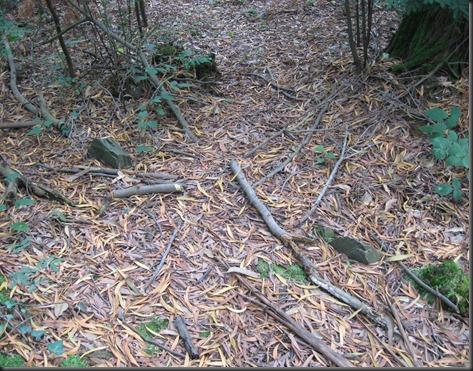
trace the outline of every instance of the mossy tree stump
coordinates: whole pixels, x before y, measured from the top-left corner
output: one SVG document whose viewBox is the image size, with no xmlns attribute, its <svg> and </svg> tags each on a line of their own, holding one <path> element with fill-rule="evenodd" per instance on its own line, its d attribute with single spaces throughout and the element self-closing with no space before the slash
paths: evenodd
<svg viewBox="0 0 473 371">
<path fill-rule="evenodd" d="M 461 15 L 455 17 L 450 9 L 431 5 L 404 15 L 398 28 L 386 50 L 392 57 L 402 59 L 403 62 L 392 67 L 393 72 L 402 72 L 420 68 L 424 73 L 428 73 L 441 64 L 448 68 L 449 74 L 455 78 L 459 77 L 463 69 L 468 63 L 469 52 L 468 37 L 468 20 Z"/>
</svg>

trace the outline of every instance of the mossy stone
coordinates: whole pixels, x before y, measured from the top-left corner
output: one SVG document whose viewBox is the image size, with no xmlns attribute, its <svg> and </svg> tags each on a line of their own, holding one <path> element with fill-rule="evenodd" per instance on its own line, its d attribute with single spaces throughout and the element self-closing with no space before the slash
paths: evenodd
<svg viewBox="0 0 473 371">
<path fill-rule="evenodd" d="M 124 151 L 122 148 L 113 138 L 108 137 L 106 138 L 97 138 L 92 141 L 89 146 L 87 156 L 98 160 L 103 164 L 116 169 L 127 168 L 132 166 L 132 162 L 131 155 Z"/>
<path fill-rule="evenodd" d="M 382 254 L 371 246 L 365 245 L 354 239 L 346 237 L 338 237 L 333 239 L 330 243 L 331 246 L 335 248 L 339 252 L 344 253 L 350 259 L 355 260 L 361 263 L 366 264 L 371 264 L 381 260 Z"/>
</svg>

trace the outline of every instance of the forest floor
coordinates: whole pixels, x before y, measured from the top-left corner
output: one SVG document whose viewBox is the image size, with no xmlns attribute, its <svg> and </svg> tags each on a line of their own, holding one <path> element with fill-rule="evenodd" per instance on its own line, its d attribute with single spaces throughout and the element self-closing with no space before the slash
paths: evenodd
<svg viewBox="0 0 473 371">
<path fill-rule="evenodd" d="M 57 366 L 66 355 L 84 355 L 90 366 L 331 366 L 329 362 L 273 318 L 238 293 L 246 291 L 218 260 L 257 273 L 262 261 L 288 266 L 297 262 L 289 250 L 271 234 L 255 209 L 249 204 L 230 169 L 230 160 L 237 160 L 252 185 L 282 162 L 302 140 L 320 111 L 318 105 L 334 88 L 338 92 L 308 144 L 283 170 L 254 189 L 284 229 L 313 237 L 313 226 L 317 221 L 378 248 L 374 235 L 386 242 L 390 249 L 386 257 L 396 255 L 411 269 L 445 259 L 455 259 L 468 272 L 468 190 L 460 204 L 434 194 L 433 187 L 447 177 L 442 165 L 434 161 L 428 141 L 412 129 L 417 119 L 407 116 L 397 96 L 402 93 L 403 82 L 387 70 L 391 61 L 377 61 L 362 78 L 353 73 L 342 10 L 336 1 L 228 1 L 178 0 L 154 1 L 149 10 L 150 21 L 191 46 L 215 53 L 220 76 L 217 82 L 182 91 L 175 98 L 199 141 L 187 143 L 172 116 L 163 119 L 155 132 L 141 135 L 133 122 L 139 102 L 117 103 L 104 86 L 89 81 L 87 96 L 78 104 L 72 89 L 44 79 L 51 65 L 40 62 L 42 48 L 38 48 L 37 62 L 29 67 L 28 50 L 15 60 L 23 70 L 31 68 L 31 74 L 20 81 L 21 90 L 28 96 L 40 81 L 49 106 L 58 118 L 80 110 L 70 138 L 62 138 L 53 129 L 36 136 L 27 135 L 28 129 L 1 131 L 0 150 L 12 167 L 36 181 L 46 184 L 78 203 L 75 208 L 36 198 L 36 205 L 0 211 L 0 273 L 7 278 L 26 267 L 39 267 L 30 279 L 44 278 L 29 290 L 20 284 L 11 293 L 32 318 L 33 329 L 47 331 L 45 343 L 14 332 L 0 338 L 1 352 L 19 352 L 30 366 Z M 397 311 L 408 334 L 408 344 L 397 336 L 389 340 L 385 330 L 313 285 L 271 272 L 268 278 L 250 278 L 251 283 L 301 325 L 320 334 L 324 342 L 359 367 L 407 366 L 416 362 L 423 366 L 463 366 L 469 362 L 469 319 L 452 314 L 421 298 L 397 263 L 384 260 L 367 266 L 350 260 L 316 236 L 314 243 L 300 247 L 324 278 L 385 314 L 391 304 Z M 85 157 L 91 138 L 112 136 L 134 156 L 134 171 L 174 173 L 186 186 L 185 194 L 155 194 L 112 200 L 106 209 L 101 206 L 111 190 L 138 184 L 137 176 L 126 174 L 113 178 L 85 174 L 78 177 L 45 168 L 102 165 Z M 172 321 L 178 314 L 185 319 L 191 336 L 200 353 L 200 359 L 181 359 L 167 352 L 154 350 L 130 329 L 157 319 L 170 321 L 154 338 L 178 352 L 185 352 Z M 467 131 L 468 79 L 464 78 L 417 97 L 423 108 L 461 106 L 461 129 Z M 347 153 L 334 181 L 313 216 L 298 229 L 297 222 L 308 211 L 326 183 L 335 161 L 317 164 L 313 148 L 319 144 L 339 157 L 346 129 L 348 133 Z M 1 68 L 1 119 L 12 121 L 30 120 L 34 117 L 21 108 L 8 89 L 9 69 Z M 395 14 L 376 10 L 374 52 L 381 53 L 396 25 Z M 7 249 L 16 240 L 8 225 L 21 221 L 28 222 L 31 246 L 20 252 Z M 176 237 L 158 278 L 144 289 L 176 228 Z M 46 349 L 47 342 L 62 339 L 66 353 L 56 357 Z M 251 73 L 258 73 L 291 90 L 292 99 Z M 285 126 L 289 129 L 248 156 L 248 152 Z M 156 147 L 152 153 L 136 153 L 139 143 Z M 55 209 L 67 217 L 66 224 L 53 219 Z M 47 266 L 56 258 L 60 259 L 57 271 Z"/>
</svg>

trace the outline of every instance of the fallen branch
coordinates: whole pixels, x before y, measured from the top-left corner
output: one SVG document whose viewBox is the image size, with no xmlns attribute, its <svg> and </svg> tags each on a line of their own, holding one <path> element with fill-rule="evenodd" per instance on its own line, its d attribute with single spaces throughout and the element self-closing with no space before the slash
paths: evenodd
<svg viewBox="0 0 473 371">
<path fill-rule="evenodd" d="M 164 88 L 154 72 L 154 68 L 149 63 L 145 55 L 141 52 L 140 48 L 130 43 L 119 36 L 106 27 L 103 23 L 99 22 L 71 1 L 70 0 L 66 0 L 69 5 L 78 11 L 88 20 L 110 37 L 137 55 L 144 68 L 144 70 L 155 87 L 183 129 L 185 135 L 189 140 L 194 141 L 198 138 L 192 133 L 186 120 L 183 116 L 178 106 L 173 101 L 173 96 Z"/>
<path fill-rule="evenodd" d="M 2 176 L 7 186 L 4 196 L 2 198 L 6 200 L 13 201 L 16 199 L 17 191 L 20 186 L 24 188 L 28 192 L 32 193 L 38 197 L 56 201 L 72 206 L 74 206 L 74 203 L 64 196 L 48 187 L 30 181 L 24 176 L 18 172 L 11 169 L 4 158 L 0 155 L 0 176 Z"/>
<path fill-rule="evenodd" d="M 321 278 L 317 272 L 313 264 L 304 256 L 295 242 L 295 238 L 277 224 L 267 207 L 260 201 L 255 192 L 247 180 L 236 160 L 231 160 L 231 169 L 244 193 L 251 204 L 256 208 L 268 227 L 271 233 L 281 241 L 283 245 L 291 249 L 296 258 L 299 260 L 312 283 L 320 287 L 331 295 L 364 314 L 371 320 L 377 324 L 388 329 L 391 323 L 380 315 L 372 308 L 367 304 L 362 302 L 348 293 Z"/>
<path fill-rule="evenodd" d="M 81 172 L 86 171 L 91 174 L 99 175 L 118 176 L 120 172 L 125 174 L 138 176 L 143 177 L 150 177 L 160 179 L 175 179 L 178 177 L 176 175 L 164 172 L 137 172 L 132 170 L 122 169 L 105 168 L 99 167 L 91 167 L 79 165 L 79 166 L 68 168 L 69 167 L 54 168 L 46 164 L 40 164 L 40 166 L 45 168 L 51 170 L 68 173 L 77 174 Z"/>
<path fill-rule="evenodd" d="M 396 321 L 398 327 L 402 336 L 404 343 L 412 358 L 412 362 L 414 366 L 414 367 L 418 368 L 422 367 L 422 364 L 418 361 L 414 350 L 406 332 L 403 325 L 396 308 L 394 306 L 389 300 L 390 299 L 386 298 L 385 299 Z"/>
<path fill-rule="evenodd" d="M 176 183 L 161 183 L 163 184 L 141 185 L 135 186 L 124 189 L 121 189 L 112 191 L 111 196 L 113 198 L 124 198 L 129 197 L 133 195 L 140 195 L 154 193 L 166 193 L 183 192 L 184 190 L 183 185 Z"/>
<path fill-rule="evenodd" d="M 318 334 L 313 332 L 309 332 L 298 324 L 288 315 L 269 300 L 251 285 L 246 279 L 235 274 L 236 279 L 255 296 L 260 300 L 258 301 L 240 293 L 239 293 L 242 297 L 259 306 L 267 313 L 292 331 L 315 350 L 336 365 L 342 367 L 354 367 L 344 356 L 334 351 L 326 344 L 322 341 L 322 337 Z M 220 259 L 218 260 L 228 268 L 228 265 Z"/>
<path fill-rule="evenodd" d="M 0 122 L 0 129 L 4 130 L 9 129 L 13 129 L 30 128 L 37 125 L 37 123 L 33 121 L 13 122 L 7 122 L 4 121 Z"/>
<path fill-rule="evenodd" d="M 323 197 L 335 178 L 337 172 L 339 167 L 344 159 L 348 138 L 348 130 L 345 131 L 345 136 L 340 156 L 338 160 L 335 164 L 333 169 L 328 179 L 321 192 L 317 198 L 314 204 L 311 208 L 300 221 L 297 225 L 299 226 L 303 224 L 307 219 L 309 219 L 321 203 Z"/>
<path fill-rule="evenodd" d="M 199 357 L 199 353 L 197 349 L 193 343 L 191 338 L 189 334 L 185 323 L 182 317 L 178 315 L 173 322 L 176 329 L 184 344 L 184 346 L 191 359 L 198 359 Z"/>
<path fill-rule="evenodd" d="M 310 129 L 297 148 L 289 155 L 285 161 L 268 174 L 255 183 L 253 187 L 257 187 L 284 169 L 301 151 L 308 143 L 313 135 L 316 129 L 320 123 L 328 107 L 331 100 L 335 95 L 335 93 L 326 98 L 321 110 L 318 115 L 314 123 Z"/>
<path fill-rule="evenodd" d="M 146 284 L 144 285 L 143 290 L 146 291 L 149 286 L 155 281 L 159 274 L 164 264 L 166 258 L 169 253 L 176 236 L 179 228 L 176 228 L 173 233 L 162 256 L 160 262 L 156 268 L 152 276 Z"/>
<path fill-rule="evenodd" d="M 51 121 L 54 127 L 58 129 L 62 135 L 67 137 L 70 133 L 70 128 L 64 122 L 57 119 L 52 116 L 43 103 L 40 108 L 39 108 L 28 100 L 26 97 L 24 97 L 18 89 L 16 78 L 16 68 L 13 57 L 13 54 L 7 39 L 6 36 L 3 36 L 3 42 L 10 71 L 10 88 L 13 94 L 18 101 L 21 105 L 23 107 L 32 113 L 39 115 L 41 114 L 45 119 Z"/>
<path fill-rule="evenodd" d="M 425 290 L 431 294 L 436 297 L 454 312 L 458 314 L 460 312 L 457 305 L 456 305 L 446 297 L 437 290 L 436 290 L 427 284 L 423 281 L 414 273 L 401 261 L 397 261 L 397 262 L 409 277 Z M 373 235 L 371 236 L 377 241 L 379 245 L 385 252 L 389 252 L 389 250 L 384 242 L 375 236 Z"/>
</svg>

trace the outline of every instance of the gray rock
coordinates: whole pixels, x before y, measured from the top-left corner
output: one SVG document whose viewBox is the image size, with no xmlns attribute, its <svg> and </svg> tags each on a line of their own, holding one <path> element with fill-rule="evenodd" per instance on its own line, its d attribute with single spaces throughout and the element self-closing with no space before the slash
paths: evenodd
<svg viewBox="0 0 473 371">
<path fill-rule="evenodd" d="M 355 260 L 361 263 L 368 264 L 374 263 L 382 258 L 382 253 L 368 245 L 365 245 L 351 238 L 345 237 L 338 237 L 333 239 L 330 243 L 331 246 L 335 248 L 339 252 L 344 253 L 350 259 Z"/>
<path fill-rule="evenodd" d="M 116 169 L 127 168 L 132 166 L 132 162 L 131 155 L 124 151 L 120 145 L 111 137 L 105 138 L 99 138 L 92 140 L 89 146 L 87 156 L 98 160 L 103 164 Z"/>
</svg>

